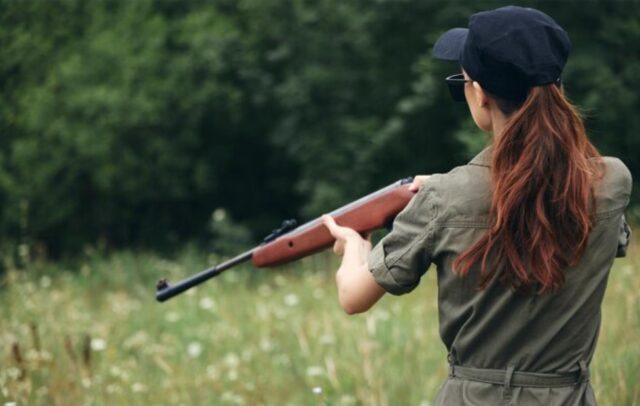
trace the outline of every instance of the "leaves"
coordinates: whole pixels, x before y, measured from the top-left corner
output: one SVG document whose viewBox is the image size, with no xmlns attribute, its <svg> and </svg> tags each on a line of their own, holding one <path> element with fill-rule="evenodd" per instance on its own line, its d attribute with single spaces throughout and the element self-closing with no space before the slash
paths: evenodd
<svg viewBox="0 0 640 406">
<path fill-rule="evenodd" d="M 139 245 L 164 249 L 186 240 L 208 241 L 208 223 L 214 208 L 224 208 L 234 220 L 253 231 L 256 241 L 285 218 L 315 216 L 399 178 L 420 173 L 443 172 L 467 160 L 487 139 L 471 123 L 466 106 L 451 103 L 442 79 L 458 67 L 432 60 L 429 51 L 439 34 L 451 27 L 466 25 L 469 14 L 495 5 L 482 2 L 469 3 L 397 1 L 358 2 L 254 1 L 181 2 L 162 0 L 87 3 L 80 0 L 40 2 L 1 0 L 0 15 L 0 241 L 44 243 L 52 254 L 64 254 L 100 240 L 110 246 Z M 591 136 L 604 153 L 620 156 L 637 175 L 640 138 L 639 97 L 634 85 L 640 72 L 638 6 L 627 3 L 594 2 L 588 7 L 576 7 L 571 2 L 533 4 L 553 16 L 571 35 L 574 50 L 563 79 L 570 97 L 584 109 Z"/>
</svg>

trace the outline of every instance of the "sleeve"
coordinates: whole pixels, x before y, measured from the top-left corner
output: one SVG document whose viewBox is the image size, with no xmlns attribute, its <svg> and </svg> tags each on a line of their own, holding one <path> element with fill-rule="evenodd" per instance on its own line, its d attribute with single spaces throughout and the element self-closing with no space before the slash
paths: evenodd
<svg viewBox="0 0 640 406">
<path fill-rule="evenodd" d="M 618 235 L 618 245 L 617 250 L 616 257 L 625 257 L 628 246 L 630 241 L 631 233 L 631 229 L 626 220 L 624 214 L 621 218 L 619 230 Z"/>
<path fill-rule="evenodd" d="M 433 189 L 424 184 L 405 209 L 398 214 L 393 223 L 392 229 L 372 250 L 369 256 L 369 267 L 377 283 L 390 293 L 396 295 L 408 293 L 415 288 L 431 263 L 434 227 L 434 220 L 437 214 Z"/>
</svg>

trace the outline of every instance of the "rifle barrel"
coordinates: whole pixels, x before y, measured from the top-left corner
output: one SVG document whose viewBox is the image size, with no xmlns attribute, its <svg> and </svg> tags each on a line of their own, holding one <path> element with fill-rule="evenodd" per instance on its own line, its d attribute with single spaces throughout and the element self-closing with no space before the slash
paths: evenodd
<svg viewBox="0 0 640 406">
<path fill-rule="evenodd" d="M 157 302 L 163 302 L 201 283 L 218 275 L 228 269 L 251 259 L 254 249 L 252 249 L 237 256 L 218 265 L 200 272 L 190 277 L 171 285 L 164 279 L 160 280 L 157 285 L 156 298 Z"/>
</svg>

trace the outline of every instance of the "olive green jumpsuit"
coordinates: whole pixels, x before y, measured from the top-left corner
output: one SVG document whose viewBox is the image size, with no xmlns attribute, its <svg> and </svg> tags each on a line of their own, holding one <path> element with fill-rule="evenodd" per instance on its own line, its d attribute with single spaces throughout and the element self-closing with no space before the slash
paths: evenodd
<svg viewBox="0 0 640 406">
<path fill-rule="evenodd" d="M 629 241 L 630 231 L 623 213 L 628 203 L 631 190 L 631 176 L 625 165 L 616 158 L 604 157 L 605 175 L 595 186 L 596 208 L 595 223 L 584 255 L 576 266 L 564 270 L 566 282 L 559 292 L 540 295 L 523 295 L 506 288 L 494 279 L 485 290 L 477 290 L 478 270 L 474 267 L 466 277 L 459 277 L 452 272 L 452 261 L 486 233 L 491 196 L 489 167 L 492 149 L 487 148 L 466 165 L 458 167 L 448 173 L 429 177 L 410 204 L 396 217 L 392 231 L 375 246 L 369 257 L 370 269 L 378 283 L 392 294 L 399 295 L 412 291 L 432 262 L 437 266 L 439 318 L 440 335 L 449 353 L 450 371 L 437 396 L 436 405 L 590 405 L 596 403 L 589 381 L 588 366 L 594 354 L 601 320 L 601 306 L 610 269 L 616 256 L 624 256 Z"/>
</svg>

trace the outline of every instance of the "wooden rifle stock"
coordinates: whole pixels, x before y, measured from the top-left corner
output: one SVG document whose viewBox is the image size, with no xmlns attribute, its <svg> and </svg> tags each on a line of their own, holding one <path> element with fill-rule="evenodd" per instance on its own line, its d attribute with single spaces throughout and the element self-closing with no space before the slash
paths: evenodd
<svg viewBox="0 0 640 406">
<path fill-rule="evenodd" d="M 275 230 L 264 240 L 262 244 L 223 263 L 203 271 L 175 284 L 170 285 L 166 279 L 160 280 L 156 286 L 156 299 L 161 302 L 179 294 L 190 288 L 216 276 L 230 268 L 251 259 L 253 264 L 257 267 L 268 267 L 284 264 L 320 251 L 332 245 L 335 241 L 319 217 L 296 228 L 296 223 L 292 220 L 285 221 L 280 229 Z M 329 213 L 339 225 L 352 228 L 362 234 L 390 225 L 395 217 L 409 202 L 415 193 L 408 188 L 413 178 L 405 178 Z"/>
<path fill-rule="evenodd" d="M 396 215 L 405 207 L 414 195 L 408 188 L 411 178 L 407 178 L 397 182 L 338 209 L 329 213 L 339 225 L 351 228 L 362 234 L 366 234 L 372 231 L 391 224 Z M 252 261 L 256 267 L 266 267 L 284 264 L 289 262 L 315 253 L 333 245 L 335 240 L 323 224 L 321 218 L 316 219 L 304 224 L 290 232 L 283 235 L 271 242 L 262 245 L 253 250 Z"/>
</svg>

